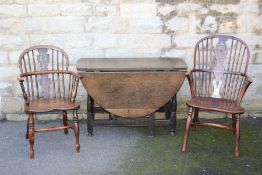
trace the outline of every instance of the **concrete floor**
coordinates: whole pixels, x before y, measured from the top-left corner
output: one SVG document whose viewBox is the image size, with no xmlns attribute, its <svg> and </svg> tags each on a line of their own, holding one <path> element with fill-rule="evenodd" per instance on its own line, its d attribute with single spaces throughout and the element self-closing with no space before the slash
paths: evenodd
<svg viewBox="0 0 262 175">
<path fill-rule="evenodd" d="M 80 153 L 75 152 L 74 145 L 75 141 L 74 139 L 73 130 L 69 130 L 69 135 L 64 135 L 63 131 L 50 132 L 46 133 L 36 133 L 35 150 L 35 160 L 29 160 L 29 148 L 28 141 L 24 138 L 25 128 L 25 122 L 0 122 L 0 175 L 4 174 L 17 175 L 46 175 L 61 174 L 65 175 L 70 174 L 78 175 L 87 174 L 115 174 L 119 172 L 119 166 L 121 163 L 122 157 L 129 149 L 133 147 L 142 136 L 136 128 L 121 128 L 115 127 L 111 128 L 107 127 L 95 127 L 95 134 L 93 137 L 87 136 L 85 123 L 80 121 L 80 140 L 81 148 Z M 39 124 L 36 125 L 39 127 L 54 126 L 60 124 L 58 121 Z"/>
<path fill-rule="evenodd" d="M 152 138 L 148 138 L 148 129 L 145 127 L 141 128 L 133 127 L 94 127 L 94 137 L 87 136 L 85 121 L 80 121 L 80 140 L 81 148 L 80 153 L 75 152 L 73 131 L 71 129 L 68 135 L 64 135 L 63 131 L 59 131 L 46 133 L 37 133 L 35 145 L 35 160 L 29 160 L 29 146 L 28 141 L 24 138 L 25 130 L 25 122 L 12 122 L 4 121 L 0 122 L 0 175 L 45 175 L 66 174 L 83 175 L 87 174 L 94 175 L 157 175 L 161 174 L 165 175 L 182 174 L 190 175 L 201 174 L 216 175 L 239 174 L 262 174 L 262 119 L 249 119 L 241 120 L 241 154 L 239 158 L 234 157 L 234 138 L 233 134 L 225 130 L 206 127 L 199 128 L 195 133 L 192 132 L 189 137 L 188 152 L 183 154 L 180 150 L 184 131 L 185 120 L 178 120 L 177 136 L 170 136 L 168 127 L 159 127 L 156 131 L 156 137 Z M 36 127 L 44 127 L 58 125 L 62 121 L 50 121 L 52 122 L 36 123 Z M 224 122 L 231 119 L 218 119 Z"/>
</svg>

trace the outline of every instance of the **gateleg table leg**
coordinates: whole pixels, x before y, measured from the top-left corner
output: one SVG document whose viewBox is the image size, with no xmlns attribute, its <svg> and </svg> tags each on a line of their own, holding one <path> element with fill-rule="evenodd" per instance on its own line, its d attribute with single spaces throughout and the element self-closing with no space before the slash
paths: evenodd
<svg viewBox="0 0 262 175">
<path fill-rule="evenodd" d="M 87 95 L 87 129 L 88 135 L 92 136 L 93 134 L 94 117 L 94 102 L 93 98 L 89 95 Z"/>
<path fill-rule="evenodd" d="M 155 112 L 149 115 L 149 137 L 154 137 L 155 135 Z"/>
<path fill-rule="evenodd" d="M 176 117 L 177 111 L 177 99 L 176 95 L 172 98 L 171 103 L 171 108 L 170 123 L 171 131 L 171 135 L 175 135 L 176 129 L 176 121 L 177 115 Z"/>
</svg>

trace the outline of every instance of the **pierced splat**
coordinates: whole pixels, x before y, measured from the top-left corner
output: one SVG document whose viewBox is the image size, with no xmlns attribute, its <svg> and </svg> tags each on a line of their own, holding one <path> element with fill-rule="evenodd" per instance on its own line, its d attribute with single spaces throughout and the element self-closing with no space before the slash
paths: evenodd
<svg viewBox="0 0 262 175">
<path fill-rule="evenodd" d="M 213 66 L 214 75 L 213 86 L 214 90 L 211 96 L 212 97 L 217 98 L 221 98 L 220 91 L 221 85 L 222 87 L 223 82 L 222 78 L 225 70 L 224 65 L 225 59 L 226 61 L 228 51 L 226 43 L 227 39 L 225 38 L 219 38 L 219 40 L 216 46 L 214 57 L 215 63 Z"/>
<path fill-rule="evenodd" d="M 183 142 L 182 151 L 186 151 L 187 147 L 187 142 L 191 126 L 194 128 L 197 126 L 210 126 L 222 128 L 232 131 L 235 136 L 235 156 L 239 156 L 240 130 L 240 114 L 244 113 L 245 111 L 240 105 L 245 92 L 251 83 L 250 79 L 246 75 L 250 55 L 248 45 L 240 39 L 233 36 L 223 35 L 212 35 L 203 38 L 197 42 L 194 52 L 194 67 L 187 76 L 189 81 L 192 98 L 187 103 L 189 109 L 188 118 L 186 124 L 186 130 Z M 224 112 L 232 115 L 232 127 L 224 124 L 204 121 L 200 121 L 198 115 L 198 110 Z"/>
<path fill-rule="evenodd" d="M 49 55 L 46 48 L 41 48 L 37 49 L 39 54 L 37 56 L 37 61 L 39 65 L 41 71 L 43 71 L 48 70 L 49 56 Z M 49 78 L 47 74 L 43 75 L 40 75 L 39 82 L 40 87 L 41 85 L 42 90 L 42 94 L 44 99 L 48 99 L 49 97 L 50 88 L 50 84 L 51 78 Z"/>
</svg>

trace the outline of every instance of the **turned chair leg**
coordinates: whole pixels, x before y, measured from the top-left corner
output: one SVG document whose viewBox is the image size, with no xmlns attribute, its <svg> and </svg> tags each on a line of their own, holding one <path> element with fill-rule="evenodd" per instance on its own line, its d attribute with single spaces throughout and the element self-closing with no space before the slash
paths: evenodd
<svg viewBox="0 0 262 175">
<path fill-rule="evenodd" d="M 236 114 L 232 114 L 232 128 L 236 129 Z M 236 130 L 232 133 L 235 135 L 236 134 Z"/>
<path fill-rule="evenodd" d="M 68 121 L 67 116 L 67 112 L 66 111 L 62 111 L 62 115 L 63 123 L 64 126 L 68 126 L 67 119 Z M 68 129 L 66 129 L 68 128 L 64 129 L 64 134 L 66 134 L 67 136 L 68 132 Z"/>
<path fill-rule="evenodd" d="M 74 110 L 73 115 L 74 126 L 74 130 L 76 145 L 76 151 L 79 152 L 80 151 L 79 136 L 79 126 L 78 115 L 77 110 Z"/>
<path fill-rule="evenodd" d="M 199 110 L 198 108 L 194 108 L 193 117 L 193 123 L 196 122 L 200 121 L 199 120 L 198 118 Z M 196 130 L 196 126 L 192 126 L 194 127 L 192 129 L 194 133 Z"/>
<path fill-rule="evenodd" d="M 29 117 L 28 115 L 27 122 L 27 127 L 25 137 L 27 140 L 29 137 Z"/>
<path fill-rule="evenodd" d="M 34 116 L 33 114 L 29 114 L 28 119 L 28 131 L 29 129 L 28 133 L 30 148 L 30 159 L 34 159 Z"/>
<path fill-rule="evenodd" d="M 240 153 L 240 115 L 238 115 L 240 114 L 236 115 L 236 124 L 235 139 L 235 156 L 238 157 Z"/>
<path fill-rule="evenodd" d="M 191 106 L 189 109 L 189 111 L 188 116 L 186 124 L 186 129 L 183 141 L 182 150 L 184 152 L 186 151 L 187 147 L 187 142 L 189 134 L 192 121 L 192 110 L 193 110 Z"/>
</svg>

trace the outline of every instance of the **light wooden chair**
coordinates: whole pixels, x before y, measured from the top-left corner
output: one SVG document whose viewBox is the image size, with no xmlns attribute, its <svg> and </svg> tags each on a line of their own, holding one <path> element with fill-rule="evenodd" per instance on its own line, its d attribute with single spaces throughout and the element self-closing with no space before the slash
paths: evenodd
<svg viewBox="0 0 262 175">
<path fill-rule="evenodd" d="M 75 101 L 80 76 L 71 71 L 68 70 L 69 64 L 68 55 L 61 49 L 55 46 L 43 45 L 37 45 L 29 48 L 23 51 L 18 61 L 20 72 L 19 79 L 25 103 L 24 110 L 28 115 L 26 137 L 29 141 L 30 145 L 30 158 L 34 159 L 34 148 L 35 132 L 63 130 L 65 134 L 68 134 L 68 129 L 72 128 L 74 131 L 76 142 L 76 150 L 78 153 L 80 149 L 79 138 L 79 128 L 77 111 L 80 107 Z M 37 129 L 35 127 L 34 120 L 36 113 L 43 113 L 52 112 L 55 111 L 61 111 L 63 122 L 63 126 Z M 68 124 L 67 117 L 67 111 L 73 111 L 73 120 L 74 124 Z"/>
<path fill-rule="evenodd" d="M 187 102 L 189 109 L 188 118 L 187 118 L 185 135 L 183 140 L 182 151 L 186 151 L 188 138 L 191 127 L 202 126 L 210 126 L 228 129 L 228 130 L 232 131 L 235 136 L 235 156 L 239 156 L 240 130 L 240 114 L 244 114 L 244 110 L 240 105 L 243 97 L 247 89 L 251 83 L 251 81 L 246 74 L 248 67 L 249 59 L 250 55 L 248 46 L 245 42 L 233 36 L 221 35 L 213 35 L 202 38 L 196 45 L 194 52 L 194 61 L 193 68 L 187 76 L 190 87 L 192 99 Z M 232 117 L 232 124 L 228 125 L 208 122 L 200 122 L 198 118 L 199 110 L 205 110 L 229 113 Z"/>
</svg>

